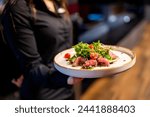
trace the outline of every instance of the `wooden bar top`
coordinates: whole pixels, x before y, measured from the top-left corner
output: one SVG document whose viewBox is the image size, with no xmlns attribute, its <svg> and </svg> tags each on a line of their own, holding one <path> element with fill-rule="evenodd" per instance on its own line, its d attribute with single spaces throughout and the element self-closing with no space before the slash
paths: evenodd
<svg viewBox="0 0 150 117">
<path fill-rule="evenodd" d="M 133 50 L 136 54 L 136 59 L 137 57 L 136 63 L 132 68 L 127 71 L 124 72 L 119 74 L 112 77 L 102 78 L 96 79 L 92 84 L 81 97 L 80 99 L 83 100 L 149 100 L 150 98 L 150 22 L 144 21 L 139 26 L 135 27 L 135 30 L 131 32 L 128 37 L 119 44 L 119 45 L 128 47 L 129 48 Z"/>
</svg>

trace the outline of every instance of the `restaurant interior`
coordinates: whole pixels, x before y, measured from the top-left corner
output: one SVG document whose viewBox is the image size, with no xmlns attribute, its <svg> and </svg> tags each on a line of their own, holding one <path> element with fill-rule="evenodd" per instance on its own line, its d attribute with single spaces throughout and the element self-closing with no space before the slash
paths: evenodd
<svg viewBox="0 0 150 117">
<path fill-rule="evenodd" d="M 149 0 L 68 0 L 68 7 L 73 25 L 73 34 L 74 44 L 77 44 L 79 42 L 83 42 L 90 43 L 98 40 L 102 43 L 110 45 L 120 46 L 131 49 L 136 55 L 136 62 L 134 66 L 126 71 L 115 75 L 105 77 L 97 78 L 86 78 L 80 83 L 74 86 L 76 94 L 76 99 L 83 100 L 149 100 L 150 98 L 150 67 L 150 45 L 149 47 L 150 39 L 150 4 Z M 4 1 L 0 0 L 0 8 Z"/>
<path fill-rule="evenodd" d="M 81 41 L 84 42 L 90 43 L 99 39 L 102 43 L 106 44 L 120 46 L 128 48 L 133 51 L 136 55 L 136 62 L 134 66 L 128 70 L 124 72 L 114 75 L 100 78 L 96 78 L 84 79 L 81 84 L 78 84 L 78 86 L 75 86 L 76 94 L 76 99 L 87 100 L 144 100 L 150 100 L 150 74 L 149 70 L 150 66 L 150 59 L 149 61 L 150 53 L 150 49 L 149 45 L 150 39 L 150 26 L 149 22 L 150 18 L 150 3 L 148 0 L 142 1 L 144 0 L 79 0 L 73 3 L 77 5 L 75 8 L 77 12 L 72 13 L 74 25 L 74 34 L 75 44 Z"/>
</svg>

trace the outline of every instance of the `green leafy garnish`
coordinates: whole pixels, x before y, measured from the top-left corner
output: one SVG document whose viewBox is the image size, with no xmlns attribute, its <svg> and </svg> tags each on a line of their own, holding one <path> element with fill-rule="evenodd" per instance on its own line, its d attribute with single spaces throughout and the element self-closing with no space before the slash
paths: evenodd
<svg viewBox="0 0 150 117">
<path fill-rule="evenodd" d="M 89 44 L 81 42 L 77 44 L 78 45 L 73 46 L 76 52 L 76 55 L 79 56 L 86 58 L 89 58 L 90 56 L 90 51 Z"/>
<path fill-rule="evenodd" d="M 111 55 L 110 57 L 109 52 L 110 48 L 105 48 L 102 43 L 99 42 L 101 41 L 96 41 L 98 42 L 94 42 L 92 43 L 93 47 L 92 49 L 91 47 L 90 49 L 89 44 L 81 42 L 77 44 L 74 46 L 73 47 L 75 50 L 77 57 L 80 56 L 85 58 L 89 58 L 90 57 L 90 53 L 92 52 L 96 52 L 97 53 L 101 56 L 108 59 L 108 60 L 112 60 Z"/>
</svg>

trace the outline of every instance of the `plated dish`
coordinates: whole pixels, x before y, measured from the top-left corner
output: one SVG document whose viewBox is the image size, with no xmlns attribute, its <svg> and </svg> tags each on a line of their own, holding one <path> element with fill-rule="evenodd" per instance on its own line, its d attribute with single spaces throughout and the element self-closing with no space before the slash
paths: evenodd
<svg viewBox="0 0 150 117">
<path fill-rule="evenodd" d="M 85 57 L 81 56 L 79 53 L 77 57 L 77 52 L 75 47 L 77 47 L 76 45 L 72 48 L 68 49 L 61 52 L 56 55 L 54 59 L 54 65 L 57 70 L 66 75 L 75 77 L 84 78 L 98 78 L 112 75 L 117 74 L 124 71 L 129 69 L 130 68 L 134 65 L 136 61 L 136 57 L 134 53 L 130 50 L 126 48 L 117 46 L 105 45 L 100 45 L 103 46 L 105 49 L 103 55 L 97 55 L 93 54 L 91 55 L 92 52 L 90 50 L 91 53 L 85 54 Z M 72 60 L 74 57 L 75 55 L 77 59 L 79 57 L 87 58 L 80 63 L 77 62 L 77 66 L 75 62 L 74 64 L 75 59 L 72 63 Z M 97 45 L 99 42 L 97 43 L 96 41 Z M 81 61 L 80 59 L 79 62 Z M 87 60 L 87 64 L 86 62 Z"/>
<path fill-rule="evenodd" d="M 81 42 L 77 44 L 74 46 L 73 47 L 75 52 L 74 54 L 68 53 L 65 54 L 64 57 L 68 63 L 69 64 L 70 64 L 74 67 L 81 66 L 82 69 L 93 69 L 95 67 L 108 66 L 114 62 L 117 61 L 118 57 L 118 56 L 114 54 L 112 50 L 114 49 L 110 48 L 112 47 L 106 46 L 98 41 L 99 42 L 94 42 L 90 44 Z"/>
</svg>

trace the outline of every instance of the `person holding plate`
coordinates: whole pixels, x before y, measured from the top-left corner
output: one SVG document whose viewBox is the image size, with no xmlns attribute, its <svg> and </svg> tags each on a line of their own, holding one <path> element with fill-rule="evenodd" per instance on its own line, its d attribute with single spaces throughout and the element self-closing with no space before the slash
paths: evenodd
<svg viewBox="0 0 150 117">
<path fill-rule="evenodd" d="M 13 39 L 11 39 L 11 45 L 13 51 L 17 52 L 17 57 L 20 63 L 21 71 L 22 69 L 24 79 L 23 80 L 20 89 L 20 95 L 21 99 L 56 99 L 61 100 L 74 99 L 74 93 L 72 85 L 81 81 L 83 79 L 77 78 L 73 78 L 60 73 L 54 68 L 53 63 L 54 56 L 58 53 L 72 46 L 72 25 L 67 8 L 66 4 L 67 4 L 65 0 L 9 0 L 5 7 L 2 20 L 3 27 L 8 39 L 9 33 L 13 31 Z M 10 20 L 12 23 L 12 27 L 11 31 L 9 32 L 10 28 L 6 22 Z M 10 39 L 6 40 L 10 41 Z"/>
</svg>

